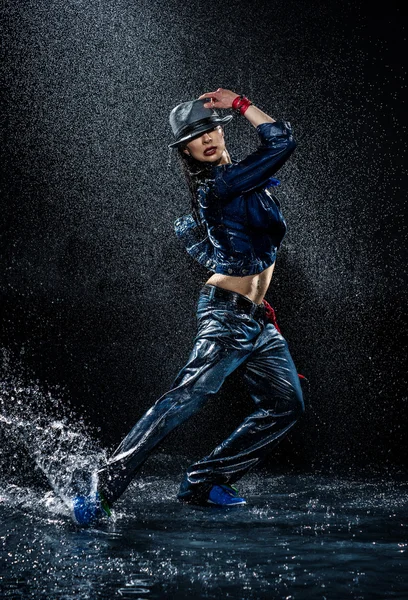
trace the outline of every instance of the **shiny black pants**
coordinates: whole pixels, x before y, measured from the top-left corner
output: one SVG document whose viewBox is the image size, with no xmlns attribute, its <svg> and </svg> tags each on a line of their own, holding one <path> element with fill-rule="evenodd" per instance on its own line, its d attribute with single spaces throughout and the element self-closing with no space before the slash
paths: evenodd
<svg viewBox="0 0 408 600">
<path fill-rule="evenodd" d="M 190 502 L 200 502 L 215 483 L 234 483 L 253 467 L 258 464 L 295 424 L 304 409 L 302 393 L 296 369 L 284 338 L 271 323 L 266 322 L 263 305 L 257 305 L 239 294 L 226 292 L 223 298 L 212 297 L 217 288 L 205 284 L 199 298 L 197 312 L 198 330 L 191 353 L 185 365 L 178 374 L 170 390 L 155 403 L 136 424 L 117 449 L 106 465 L 99 473 L 100 486 L 109 502 L 113 503 L 124 491 L 150 453 L 168 433 L 198 411 L 211 396 L 219 391 L 225 379 L 242 364 L 245 380 L 254 403 L 254 410 L 232 434 L 208 455 L 189 467 L 181 484 L 178 499 Z"/>
</svg>

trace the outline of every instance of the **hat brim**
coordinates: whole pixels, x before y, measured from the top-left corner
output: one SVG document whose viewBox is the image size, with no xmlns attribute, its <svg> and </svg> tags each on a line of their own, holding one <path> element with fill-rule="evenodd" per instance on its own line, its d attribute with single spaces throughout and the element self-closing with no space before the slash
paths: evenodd
<svg viewBox="0 0 408 600">
<path fill-rule="evenodd" d="M 176 141 L 168 145 L 169 148 L 173 148 L 206 132 L 207 131 L 214 129 L 217 125 L 222 124 L 227 124 L 233 119 L 233 115 L 226 115 L 225 117 L 221 117 L 214 119 L 211 123 L 200 126 L 192 132 Z"/>
</svg>

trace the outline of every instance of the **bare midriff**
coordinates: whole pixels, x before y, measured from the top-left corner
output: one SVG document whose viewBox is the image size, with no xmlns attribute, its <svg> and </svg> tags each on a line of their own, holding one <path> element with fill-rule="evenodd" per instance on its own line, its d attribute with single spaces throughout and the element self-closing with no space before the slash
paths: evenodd
<svg viewBox="0 0 408 600">
<path fill-rule="evenodd" d="M 239 293 L 247 297 L 256 304 L 261 304 L 271 281 L 275 265 L 275 262 L 272 265 L 259 274 L 255 275 L 240 277 L 217 274 L 212 275 L 206 282 L 208 284 Z"/>
</svg>

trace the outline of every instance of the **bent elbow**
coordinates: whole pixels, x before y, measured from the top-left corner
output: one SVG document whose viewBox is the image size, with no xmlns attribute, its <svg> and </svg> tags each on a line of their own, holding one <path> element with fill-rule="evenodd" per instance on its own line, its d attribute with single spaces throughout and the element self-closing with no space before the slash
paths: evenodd
<svg viewBox="0 0 408 600">
<path fill-rule="evenodd" d="M 297 146 L 297 143 L 293 136 L 290 136 L 287 143 L 287 148 L 289 152 L 293 152 Z"/>
</svg>

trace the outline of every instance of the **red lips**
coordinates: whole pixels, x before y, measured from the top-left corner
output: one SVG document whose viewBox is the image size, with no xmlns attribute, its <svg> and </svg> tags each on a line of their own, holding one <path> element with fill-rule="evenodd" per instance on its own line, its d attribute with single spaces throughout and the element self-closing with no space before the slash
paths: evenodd
<svg viewBox="0 0 408 600">
<path fill-rule="evenodd" d="M 204 152 L 204 155 L 209 155 L 214 154 L 217 148 L 215 147 L 209 147 L 211 148 L 207 148 Z"/>
</svg>

